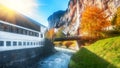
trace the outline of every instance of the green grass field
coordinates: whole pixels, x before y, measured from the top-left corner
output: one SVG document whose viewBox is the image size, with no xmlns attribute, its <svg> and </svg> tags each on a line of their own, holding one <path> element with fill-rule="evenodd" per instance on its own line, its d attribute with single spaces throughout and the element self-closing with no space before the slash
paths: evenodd
<svg viewBox="0 0 120 68">
<path fill-rule="evenodd" d="M 120 68 L 120 37 L 113 37 L 115 38 L 110 38 L 102 40 L 100 40 L 89 46 L 82 47 L 77 53 L 72 56 L 69 66 L 69 68 Z"/>
</svg>

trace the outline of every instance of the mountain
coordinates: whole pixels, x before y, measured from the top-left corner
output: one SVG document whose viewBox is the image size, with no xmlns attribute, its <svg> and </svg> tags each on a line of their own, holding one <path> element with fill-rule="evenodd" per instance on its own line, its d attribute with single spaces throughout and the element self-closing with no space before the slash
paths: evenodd
<svg viewBox="0 0 120 68">
<path fill-rule="evenodd" d="M 50 25 L 49 26 L 51 29 L 53 27 L 58 28 L 64 24 L 65 23 L 62 19 L 61 21 L 61 17 L 63 17 L 66 12 L 67 11 L 63 11 L 61 10 L 56 12 L 55 12 L 50 16 L 48 17 L 48 21 Z"/>
<path fill-rule="evenodd" d="M 75 35 L 79 33 L 78 29 L 80 28 L 81 17 L 82 13 L 85 9 L 87 6 L 95 6 L 103 10 L 104 14 L 105 13 L 108 20 L 112 20 L 111 19 L 114 15 L 117 9 L 120 5 L 120 0 L 70 0 L 68 4 L 68 8 L 64 11 L 60 11 L 56 12 L 49 17 L 48 19 L 49 25 L 50 23 L 51 28 L 57 28 L 55 27 L 59 28 L 61 26 L 64 28 L 63 31 L 64 34 L 68 34 L 69 33 L 71 35 Z"/>
</svg>

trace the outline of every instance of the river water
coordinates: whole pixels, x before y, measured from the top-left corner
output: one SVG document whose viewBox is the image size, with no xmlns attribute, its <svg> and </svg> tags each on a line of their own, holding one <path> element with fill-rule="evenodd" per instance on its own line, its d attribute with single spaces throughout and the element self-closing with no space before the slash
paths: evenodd
<svg viewBox="0 0 120 68">
<path fill-rule="evenodd" d="M 54 54 L 42 60 L 37 63 L 37 68 L 68 68 L 68 65 L 70 61 L 70 59 L 72 55 L 72 53 L 63 51 L 59 51 Z"/>
</svg>

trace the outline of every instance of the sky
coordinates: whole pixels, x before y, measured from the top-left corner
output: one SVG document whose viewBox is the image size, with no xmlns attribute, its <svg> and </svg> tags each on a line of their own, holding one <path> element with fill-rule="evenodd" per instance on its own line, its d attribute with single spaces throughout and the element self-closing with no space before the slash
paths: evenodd
<svg viewBox="0 0 120 68">
<path fill-rule="evenodd" d="M 37 9 L 37 13 L 39 16 L 38 15 L 38 20 L 42 20 L 40 21 L 43 25 L 44 23 L 47 27 L 48 26 L 47 19 L 50 15 L 59 10 L 66 10 L 68 6 L 68 1 L 70 0 L 37 0 L 37 2 L 39 5 L 39 7 Z"/>
<path fill-rule="evenodd" d="M 47 18 L 55 12 L 61 10 L 66 10 L 67 9 L 69 0 L 0 0 L 0 4 L 4 5 L 12 9 L 25 15 L 42 24 L 46 26 L 48 26 L 48 23 Z"/>
</svg>

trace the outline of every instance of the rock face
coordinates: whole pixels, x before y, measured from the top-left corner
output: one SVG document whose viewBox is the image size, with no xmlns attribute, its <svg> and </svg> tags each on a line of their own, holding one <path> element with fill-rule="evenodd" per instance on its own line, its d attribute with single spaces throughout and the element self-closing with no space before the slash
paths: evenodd
<svg viewBox="0 0 120 68">
<path fill-rule="evenodd" d="M 82 12 L 84 11 L 87 6 L 95 6 L 103 10 L 104 13 L 105 11 L 106 15 L 106 16 L 108 19 L 109 20 L 112 18 L 116 11 L 117 7 L 119 7 L 120 5 L 120 0 L 70 0 L 68 4 L 68 8 L 61 14 L 59 11 L 55 13 L 48 18 L 49 23 L 51 24 L 52 21 L 52 27 L 55 27 L 59 25 L 59 27 L 62 26 L 64 28 L 63 31 L 64 34 L 75 35 L 79 33 L 78 30 L 80 26 L 81 16 Z"/>
<path fill-rule="evenodd" d="M 63 17 L 65 13 L 66 12 L 61 10 L 56 12 L 55 12 L 50 16 L 48 17 L 49 27 L 51 28 L 56 27 L 54 28 L 58 28 L 64 24 L 64 21 L 60 19 L 62 18 L 60 17 Z"/>
</svg>

